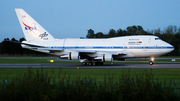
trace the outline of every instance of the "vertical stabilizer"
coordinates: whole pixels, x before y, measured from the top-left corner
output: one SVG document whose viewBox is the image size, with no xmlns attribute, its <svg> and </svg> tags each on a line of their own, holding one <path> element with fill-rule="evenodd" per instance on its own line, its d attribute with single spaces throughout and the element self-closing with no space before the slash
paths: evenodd
<svg viewBox="0 0 180 101">
<path fill-rule="evenodd" d="M 20 23 L 22 29 L 24 34 L 27 41 L 33 41 L 33 40 L 35 41 L 54 40 L 54 37 L 50 34 L 39 24 L 29 15 L 22 9 L 15 9 L 16 13 Z"/>
</svg>

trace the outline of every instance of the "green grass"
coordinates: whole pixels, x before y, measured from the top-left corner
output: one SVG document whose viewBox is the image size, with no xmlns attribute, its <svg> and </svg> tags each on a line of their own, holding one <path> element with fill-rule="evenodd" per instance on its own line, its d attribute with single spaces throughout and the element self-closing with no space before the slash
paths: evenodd
<svg viewBox="0 0 180 101">
<path fill-rule="evenodd" d="M 115 78 L 117 78 L 121 75 L 122 71 L 122 69 L 62 69 L 63 72 L 65 72 L 65 71 L 73 77 L 78 76 L 84 77 L 85 76 L 90 76 L 97 79 L 98 81 L 102 81 L 103 78 L 104 80 L 104 75 L 106 75 L 109 73 L 113 73 L 115 74 Z M 81 64 L 80 62 L 76 61 L 56 61 L 52 63 L 51 63 L 45 59 L 0 59 L 0 64 Z M 175 81 L 173 80 L 178 80 L 179 83 L 180 81 L 180 69 L 154 69 L 153 72 L 155 76 L 155 78 L 157 78 L 160 80 L 164 80 L 171 81 L 169 80 Z M 0 79 L 10 79 L 18 74 L 22 74 L 28 69 L 0 69 Z M 148 59 L 133 59 L 132 62 L 115 62 L 112 64 L 138 64 L 138 63 L 142 64 L 146 64 L 148 63 Z M 134 75 L 141 72 L 144 72 L 144 69 L 131 69 L 130 71 L 132 75 Z M 53 70 L 50 69 L 43 69 L 49 73 Z M 60 70 L 54 69 L 55 73 L 58 73 L 59 71 Z M 111 62 L 107 62 L 104 64 L 111 64 Z M 167 59 L 163 61 L 171 61 Z M 137 61 L 143 61 L 141 62 L 135 62 Z M 36 69 L 32 69 L 35 71 L 36 71 Z M 158 58 L 157 61 L 159 61 Z M 127 70 L 126 68 L 125 70 Z"/>
<path fill-rule="evenodd" d="M 58 75 L 60 71 L 67 74 L 67 76 L 70 75 L 72 79 L 73 78 L 76 78 L 81 77 L 81 78 L 90 76 L 92 78 L 97 80 L 97 83 L 103 81 L 105 76 L 105 74 L 107 78 L 109 73 L 110 75 L 114 74 L 114 80 L 117 81 L 121 76 L 123 72 L 128 72 L 131 74 L 129 75 L 135 76 L 144 72 L 149 71 L 147 72 L 151 71 L 151 69 L 43 69 L 43 71 L 48 73 L 50 76 L 53 72 L 54 75 Z M 174 80 L 178 81 L 177 82 L 177 93 L 180 94 L 180 69 L 152 69 L 152 74 L 153 72 L 154 78 L 154 79 L 158 79 L 158 80 L 163 82 L 165 79 L 168 85 L 171 81 L 172 82 L 171 85 L 169 86 L 174 87 Z M 47 59 L 0 59 L 0 64 L 81 64 L 80 62 L 72 61 L 55 61 L 54 63 L 50 63 Z M 18 75 L 22 75 L 25 73 L 27 73 L 27 69 L 0 69 L 0 82 L 2 85 L 3 81 L 4 80 L 8 80 L 9 83 L 10 79 L 17 77 Z M 112 64 L 138 64 L 138 63 L 142 64 L 147 64 L 149 60 L 147 59 L 133 59 L 127 61 L 133 61 L 131 62 L 115 62 Z M 162 60 L 158 59 L 154 62 L 158 61 L 171 62 L 171 59 L 166 59 Z M 34 72 L 38 71 L 36 70 L 42 70 L 40 69 L 30 69 Z M 176 58 L 176 62 L 180 62 L 180 60 Z M 107 62 L 104 64 L 109 64 L 112 62 Z M 141 61 L 142 62 L 137 62 L 137 61 Z M 50 57 L 49 59 L 51 59 Z"/>
<path fill-rule="evenodd" d="M 96 79 L 97 82 L 102 82 L 104 80 L 105 74 L 107 78 L 110 73 L 110 75 L 114 74 L 114 80 L 117 81 L 121 76 L 123 72 L 128 72 L 133 76 L 137 76 L 135 75 L 140 74 L 144 72 L 150 72 L 151 70 L 151 69 L 43 69 L 43 71 L 48 73 L 50 76 L 53 72 L 54 75 L 58 75 L 60 71 L 61 70 L 61 72 L 66 73 L 67 76 L 71 75 L 71 78 L 75 78 L 79 77 L 83 78 L 84 77 L 90 77 L 94 79 Z M 180 94 L 180 69 L 152 69 L 152 73 L 153 73 L 154 77 L 154 79 L 158 79 L 160 81 L 166 81 L 168 85 L 171 81 L 172 82 L 171 87 L 174 87 L 174 83 L 175 79 L 177 82 L 177 86 L 178 90 L 177 90 Z M 4 80 L 8 79 L 9 80 L 20 75 L 22 75 L 27 72 L 27 69 L 0 69 L 0 82 L 3 83 L 3 79 Z M 36 72 L 38 70 L 40 71 L 41 69 L 30 69 L 34 72 Z"/>
<path fill-rule="evenodd" d="M 90 76 L 97 79 L 98 81 L 102 81 L 104 79 L 104 75 L 106 75 L 109 73 L 114 73 L 115 75 L 115 79 L 119 78 L 122 72 L 122 69 L 62 69 L 63 72 L 65 72 L 65 71 L 73 77 L 79 76 L 83 77 L 88 76 Z M 0 64 L 81 64 L 80 62 L 76 61 L 56 61 L 52 63 L 51 63 L 45 59 L 0 59 Z M 160 80 L 166 80 L 168 81 L 173 80 L 171 81 L 178 80 L 176 81 L 180 82 L 180 69 L 153 69 L 153 72 L 155 76 L 155 78 L 157 78 Z M 0 81 L 1 83 L 2 79 L 10 79 L 18 74 L 22 74 L 28 70 L 26 69 L 0 69 Z M 132 59 L 131 62 L 115 62 L 112 64 L 146 64 L 148 63 L 148 59 Z M 144 72 L 144 69 L 131 69 L 130 71 L 132 75 L 134 75 L 141 72 Z M 170 59 L 160 60 L 158 59 L 154 61 L 171 61 Z M 50 69 L 43 69 L 49 73 L 51 73 L 52 70 Z M 58 69 L 54 69 L 56 75 L 59 71 Z M 105 62 L 105 64 L 111 64 L 111 62 Z M 141 62 L 135 62 L 137 61 L 143 61 Z M 179 59 L 178 59 L 175 61 L 179 61 Z M 32 70 L 36 71 L 36 69 L 34 69 Z M 126 69 L 125 69 L 123 70 L 128 70 Z"/>
<path fill-rule="evenodd" d="M 65 72 L 68 74 L 66 75 L 71 75 L 73 77 L 78 77 L 78 76 L 82 77 L 89 76 L 93 78 L 95 78 L 99 81 L 101 81 L 103 80 L 105 75 L 112 74 L 114 74 L 114 78 L 117 79 L 120 77 L 123 71 L 126 72 L 130 71 L 131 74 L 134 75 L 144 72 L 145 72 L 145 69 L 61 69 L 62 73 L 63 72 Z M 180 69 L 153 69 L 152 71 L 154 75 L 154 77 L 159 79 L 160 80 L 166 80 L 168 81 L 173 80 L 171 81 L 177 80 L 180 85 Z M 0 69 L 0 79 L 10 79 L 18 75 L 25 73 L 28 70 L 26 69 Z M 43 70 L 48 72 L 48 74 L 51 74 L 52 72 L 52 70 L 54 71 L 54 74 L 58 74 L 60 70 L 60 69 L 44 69 Z M 39 70 L 41 69 L 32 69 L 32 71 L 34 71 Z M 150 71 L 152 69 L 146 69 L 146 71 Z"/>
<path fill-rule="evenodd" d="M 157 81 L 153 75 L 154 70 L 150 70 L 138 69 L 139 71 L 134 70 L 136 69 L 111 69 L 113 70 L 107 69 L 64 69 L 60 70 L 56 69 L 50 70 L 52 69 L 41 69 L 40 71 L 36 69 L 24 69 L 25 74 L 17 77 L 15 75 L 13 80 L 10 80 L 5 87 L 1 82 L 0 87 L 0 100 L 3 101 L 19 100 L 26 101 L 26 100 L 31 101 L 60 101 L 58 100 L 65 101 L 78 101 L 82 100 L 87 101 L 97 101 L 101 100 L 106 101 L 118 101 L 116 100 L 125 101 L 150 101 L 157 100 L 168 101 L 175 100 L 179 101 L 179 91 L 177 88 L 177 98 L 174 93 L 174 90 L 170 84 L 166 84 L 162 82 Z M 104 78 L 101 83 L 93 79 L 101 76 Z M 9 69 L 5 72 L 10 71 L 12 73 L 18 71 L 13 71 L 13 69 Z M 69 73 L 72 73 L 70 79 L 68 76 Z M 98 77 L 91 77 L 94 75 L 98 75 Z M 44 72 L 44 71 L 48 71 L 48 74 Z M 88 75 L 93 75 L 89 78 Z M 103 77 L 107 74 L 106 78 Z M 23 70 L 22 68 L 18 70 Z M 67 71 L 67 74 L 64 72 Z M 114 78 L 117 77 L 119 78 Z"/>
</svg>

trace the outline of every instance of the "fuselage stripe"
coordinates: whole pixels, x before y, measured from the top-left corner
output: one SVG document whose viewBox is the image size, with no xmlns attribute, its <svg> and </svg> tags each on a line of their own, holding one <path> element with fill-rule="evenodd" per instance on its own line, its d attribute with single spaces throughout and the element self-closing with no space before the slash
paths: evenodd
<svg viewBox="0 0 180 101">
<path fill-rule="evenodd" d="M 92 47 L 94 46 L 90 47 L 92 46 L 81 47 L 75 46 L 71 47 L 71 46 L 66 47 L 68 46 L 64 47 L 52 46 L 47 48 L 54 48 L 59 49 L 57 48 L 64 49 L 174 49 L 174 47 L 159 46 L 151 46 L 147 47 L 149 46 L 134 47 L 130 47 L 124 46 L 125 47 L 120 47 L 116 46 L 118 47 L 114 46 L 116 47 L 107 46 L 103 46 L 103 47 L 98 46 Z"/>
</svg>

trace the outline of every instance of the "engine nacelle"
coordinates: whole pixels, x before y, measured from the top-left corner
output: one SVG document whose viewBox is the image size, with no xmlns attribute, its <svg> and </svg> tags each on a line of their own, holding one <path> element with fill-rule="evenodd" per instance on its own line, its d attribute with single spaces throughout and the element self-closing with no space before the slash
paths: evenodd
<svg viewBox="0 0 180 101">
<path fill-rule="evenodd" d="M 79 53 L 80 52 L 70 52 L 68 55 L 68 59 L 71 60 L 79 60 L 79 56 L 80 58 Z"/>
<path fill-rule="evenodd" d="M 67 54 L 63 54 L 65 55 L 61 55 L 60 58 L 63 59 L 68 59 L 69 55 Z"/>
<path fill-rule="evenodd" d="M 112 54 L 103 54 L 102 56 L 98 56 L 94 58 L 94 60 L 99 61 L 108 62 L 112 62 L 113 61 Z"/>
<path fill-rule="evenodd" d="M 75 60 L 79 60 L 80 56 L 79 57 L 79 52 L 69 52 L 71 53 L 61 55 L 60 58 L 63 59 Z"/>
</svg>

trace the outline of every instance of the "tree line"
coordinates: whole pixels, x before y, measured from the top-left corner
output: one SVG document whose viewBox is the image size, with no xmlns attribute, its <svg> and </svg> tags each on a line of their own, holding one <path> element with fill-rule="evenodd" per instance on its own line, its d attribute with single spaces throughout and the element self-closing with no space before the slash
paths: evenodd
<svg viewBox="0 0 180 101">
<path fill-rule="evenodd" d="M 94 30 L 91 29 L 87 30 L 87 33 L 86 38 L 105 38 L 118 37 L 122 36 L 139 35 L 153 35 L 157 36 L 162 39 L 162 40 L 167 42 L 174 46 L 175 50 L 172 52 L 165 55 L 168 56 L 180 56 L 180 27 L 174 26 L 171 25 L 167 27 L 162 30 L 159 27 L 158 29 L 145 31 L 142 26 L 138 26 L 132 25 L 134 26 L 130 26 L 125 29 L 121 29 L 121 28 L 117 30 L 111 29 L 110 29 L 108 33 L 104 33 L 100 32 L 95 33 Z M 9 42 L 8 41 L 12 41 L 21 42 L 25 40 L 24 38 L 19 38 L 21 39 L 17 40 L 14 38 L 13 38 L 10 40 L 8 39 L 10 38 L 5 38 L 0 44 L 0 54 L 3 55 L 36 55 L 47 55 L 45 54 L 33 51 L 27 50 L 28 49 L 23 49 L 20 44 Z M 82 36 L 81 38 L 83 38 Z"/>
<path fill-rule="evenodd" d="M 22 46 L 20 44 L 11 42 L 9 41 L 20 42 L 25 41 L 25 39 L 23 38 L 19 38 L 21 39 L 17 40 L 14 38 L 13 38 L 10 40 L 9 38 L 5 38 L 0 44 L 0 56 L 48 56 L 48 54 L 38 52 L 29 50 L 27 49 L 22 48 Z"/>
</svg>

